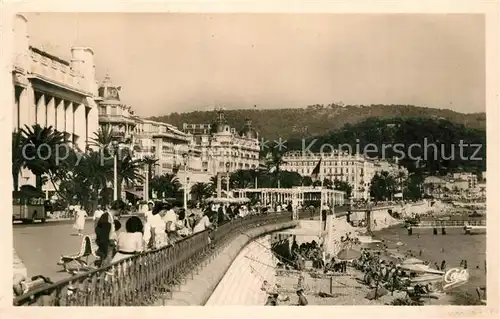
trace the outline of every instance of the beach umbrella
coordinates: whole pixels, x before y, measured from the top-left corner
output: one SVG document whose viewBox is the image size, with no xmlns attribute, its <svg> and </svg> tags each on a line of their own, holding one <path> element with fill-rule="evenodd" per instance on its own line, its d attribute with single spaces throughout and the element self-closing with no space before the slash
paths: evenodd
<svg viewBox="0 0 500 319">
<path fill-rule="evenodd" d="M 407 265 L 420 264 L 424 264 L 424 261 L 421 260 L 413 257 L 411 258 L 407 258 L 409 259 L 404 260 L 402 264 Z"/>
<path fill-rule="evenodd" d="M 343 249 L 336 255 L 337 259 L 344 261 L 350 261 L 358 258 L 361 257 L 361 253 L 360 252 L 353 249 Z"/>
</svg>

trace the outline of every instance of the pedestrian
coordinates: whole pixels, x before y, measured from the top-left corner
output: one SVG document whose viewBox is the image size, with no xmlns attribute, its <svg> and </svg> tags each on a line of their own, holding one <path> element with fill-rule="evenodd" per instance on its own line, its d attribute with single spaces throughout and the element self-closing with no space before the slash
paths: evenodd
<svg viewBox="0 0 500 319">
<path fill-rule="evenodd" d="M 100 267 L 103 267 L 109 265 L 113 256 L 114 252 L 115 242 L 116 236 L 114 232 L 113 222 L 112 218 L 108 213 L 104 213 L 98 221 L 95 229 L 96 239 L 96 243 L 98 247 L 97 254 L 100 258 Z"/>
<path fill-rule="evenodd" d="M 144 227 L 142 221 L 136 216 L 131 216 L 127 221 L 125 225 L 126 232 L 122 232 L 118 235 L 116 247 L 117 251 L 111 262 L 113 263 L 141 252 L 144 250 L 144 244 L 143 237 Z"/>
<path fill-rule="evenodd" d="M 168 245 L 168 239 L 166 231 L 166 224 L 163 218 L 167 211 L 163 208 L 165 203 L 159 202 L 154 205 L 151 215 L 148 219 L 144 228 L 144 236 L 143 238 L 146 243 L 148 243 L 148 247 L 155 249 Z"/>
<path fill-rule="evenodd" d="M 169 244 L 174 244 L 177 240 L 177 231 L 176 227 L 177 221 L 177 215 L 174 210 L 172 204 L 167 203 L 163 206 L 162 210 L 166 210 L 166 211 L 162 218 L 165 223 Z"/>
<path fill-rule="evenodd" d="M 75 222 L 73 226 L 78 232 L 78 236 L 83 236 L 83 232 L 85 224 L 85 218 L 88 216 L 86 212 L 80 207 L 82 206 L 77 206 L 75 212 Z"/>
<path fill-rule="evenodd" d="M 97 209 L 95 211 L 93 216 L 94 228 L 96 227 L 97 223 L 100 218 L 104 213 L 104 212 L 101 208 L 101 204 L 97 205 Z"/>
<path fill-rule="evenodd" d="M 304 290 L 302 289 L 300 289 L 296 291 L 298 298 L 298 306 L 306 306 L 308 305 L 308 301 L 304 294 Z"/>
<path fill-rule="evenodd" d="M 446 265 L 446 261 L 444 260 L 442 260 L 440 271 L 441 269 L 442 271 L 445 270 Z"/>
<path fill-rule="evenodd" d="M 191 235 L 192 231 L 192 227 L 191 229 L 189 222 L 187 217 L 186 219 L 186 213 L 184 209 L 182 207 L 179 212 L 178 217 L 177 215 L 178 219 L 176 225 L 177 232 L 179 236 L 184 237 Z"/>
</svg>

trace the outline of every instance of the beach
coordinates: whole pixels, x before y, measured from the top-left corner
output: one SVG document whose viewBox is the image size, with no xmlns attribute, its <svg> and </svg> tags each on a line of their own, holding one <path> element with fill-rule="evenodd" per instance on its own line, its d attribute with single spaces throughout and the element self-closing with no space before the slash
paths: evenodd
<svg viewBox="0 0 500 319">
<path fill-rule="evenodd" d="M 459 228 L 451 229 L 447 229 L 447 234 L 442 236 L 440 230 L 437 235 L 433 235 L 432 229 L 414 229 L 413 236 L 408 236 L 407 231 L 402 225 L 394 225 L 394 226 L 375 232 L 374 233 L 374 238 L 385 241 L 389 249 L 398 249 L 402 253 L 412 250 L 416 258 L 429 261 L 432 266 L 436 262 L 439 266 L 444 259 L 448 269 L 460 266 L 460 261 L 464 259 L 467 260 L 470 277 L 468 282 L 462 286 L 455 288 L 451 293 L 454 304 L 463 304 L 462 298 L 466 294 L 472 294 L 472 297 L 477 299 L 475 289 L 480 286 L 486 286 L 486 280 L 485 264 L 486 256 L 486 234 L 464 235 L 463 229 Z M 402 242 L 404 246 L 397 246 L 396 242 Z"/>
</svg>

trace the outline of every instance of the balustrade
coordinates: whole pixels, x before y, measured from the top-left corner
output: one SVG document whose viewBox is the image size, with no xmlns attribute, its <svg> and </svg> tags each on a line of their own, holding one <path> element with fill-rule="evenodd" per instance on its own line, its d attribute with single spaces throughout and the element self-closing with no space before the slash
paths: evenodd
<svg viewBox="0 0 500 319">
<path fill-rule="evenodd" d="M 142 306 L 152 304 L 159 296 L 171 291 L 176 285 L 180 285 L 185 277 L 193 273 L 219 249 L 228 243 L 231 239 L 245 231 L 263 225 L 285 222 L 291 220 L 291 215 L 287 213 L 255 215 L 231 221 L 221 225 L 213 231 L 204 231 L 180 240 L 173 245 L 141 253 L 119 261 L 108 266 L 90 271 L 29 292 L 14 299 L 14 305 L 19 306 L 39 305 L 45 298 L 51 300 L 50 305 L 57 306 Z"/>
</svg>

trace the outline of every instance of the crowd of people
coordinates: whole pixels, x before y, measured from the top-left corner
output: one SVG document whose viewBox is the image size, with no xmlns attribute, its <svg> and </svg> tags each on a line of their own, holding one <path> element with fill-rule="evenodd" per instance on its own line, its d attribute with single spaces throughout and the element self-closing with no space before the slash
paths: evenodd
<svg viewBox="0 0 500 319">
<path fill-rule="evenodd" d="M 150 201 L 143 209 L 144 217 L 130 216 L 125 223 L 125 230 L 120 232 L 122 228 L 118 212 L 112 208 L 98 206 L 93 215 L 96 243 L 98 248 L 97 253 L 100 259 L 97 266 L 105 266 L 135 254 L 151 249 L 155 249 L 174 244 L 180 239 L 205 230 L 214 230 L 217 226 L 238 218 L 243 218 L 249 215 L 261 213 L 261 209 L 255 206 L 237 205 L 208 204 L 201 207 L 197 212 L 187 214 L 184 208 L 177 207 L 167 202 L 159 201 L 155 203 Z M 78 232 L 78 236 L 83 234 L 87 213 L 75 206 L 74 212 L 75 220 L 74 227 Z"/>
</svg>

